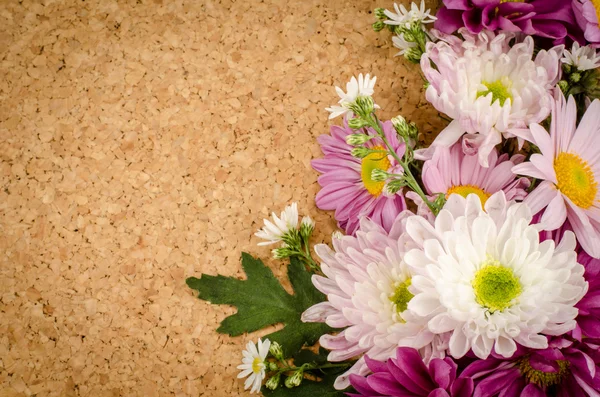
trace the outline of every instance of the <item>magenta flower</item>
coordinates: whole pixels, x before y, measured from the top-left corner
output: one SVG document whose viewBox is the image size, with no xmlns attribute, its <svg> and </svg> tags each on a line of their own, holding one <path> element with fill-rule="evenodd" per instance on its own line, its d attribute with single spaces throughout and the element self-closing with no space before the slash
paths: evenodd
<svg viewBox="0 0 600 397">
<path fill-rule="evenodd" d="M 464 153 L 463 146 L 467 143 L 463 140 L 450 147 L 436 146 L 432 159 L 425 161 L 422 171 L 422 179 L 425 189 L 432 201 L 436 194 L 442 193 L 448 198 L 453 192 L 467 198 L 468 194 L 474 193 L 479 197 L 483 206 L 491 195 L 499 191 L 504 191 L 507 200 L 521 200 L 527 196 L 526 190 L 531 182 L 526 178 L 518 178 L 511 170 L 515 165 L 523 162 L 524 156 L 516 155 L 509 159 L 507 154 L 499 155 L 494 147 L 488 157 L 489 168 L 481 166 L 476 152 L 470 155 Z M 420 214 L 426 213 L 428 209 L 416 194 L 409 192 L 406 196 L 418 203 Z"/>
<path fill-rule="evenodd" d="M 597 0 L 572 0 L 572 5 L 577 22 L 583 31 L 585 39 L 588 42 L 594 47 L 600 47 L 600 29 L 599 25 L 600 15 L 600 2 Z"/>
<path fill-rule="evenodd" d="M 536 213 L 547 207 L 541 219 L 541 223 L 546 231 L 560 228 L 568 218 L 579 243 L 586 252 L 596 258 L 600 258 L 600 193 L 598 189 L 600 178 L 600 100 L 594 100 L 576 126 L 577 110 L 574 98 L 570 96 L 567 103 L 561 91 L 557 90 L 552 112 L 552 120 L 549 133 L 542 127 L 535 123 L 530 125 L 530 137 L 524 137 L 539 147 L 541 154 L 533 154 L 529 161 L 516 166 L 511 170 L 517 174 L 534 177 L 542 181 L 523 201 Z"/>
<path fill-rule="evenodd" d="M 540 350 L 528 350 L 521 348 L 509 361 L 491 357 L 485 360 L 479 360 L 472 363 L 461 373 L 461 377 L 471 378 L 476 384 L 473 397 L 543 397 L 547 396 L 566 397 L 573 397 L 600 396 L 600 374 L 598 344 L 599 340 L 586 340 L 586 343 L 559 338 L 549 342 L 549 348 Z"/>
<path fill-rule="evenodd" d="M 366 377 L 355 375 L 350 376 L 351 384 L 359 394 L 348 393 L 349 396 L 367 396 L 372 397 L 379 396 L 402 397 L 408 396 L 421 397 L 471 397 L 473 390 L 473 380 L 463 377 L 457 378 L 457 365 L 449 356 L 443 359 L 435 358 L 426 366 L 417 351 L 411 348 L 399 347 L 396 353 L 396 359 L 391 358 L 385 362 L 373 360 L 366 358 L 366 363 L 373 374 Z"/>
<path fill-rule="evenodd" d="M 335 210 L 335 218 L 338 222 L 340 228 L 344 228 L 347 234 L 354 234 L 359 224 L 360 217 L 365 216 L 389 231 L 396 216 L 406 208 L 406 203 L 401 191 L 396 194 L 387 194 L 384 190 L 385 182 L 373 181 L 370 175 L 374 169 L 380 169 L 386 171 L 400 167 L 392 156 L 387 156 L 377 153 L 373 153 L 362 159 L 351 156 L 352 146 L 346 143 L 346 137 L 355 132 L 345 123 L 344 127 L 332 126 L 330 135 L 321 135 L 318 139 L 325 157 L 311 161 L 313 168 L 324 175 L 319 176 L 318 182 L 322 187 L 316 197 L 316 203 L 319 208 L 325 210 Z M 405 145 L 399 141 L 390 121 L 383 123 L 383 129 L 388 141 L 401 159 L 404 154 Z M 365 146 L 371 148 L 385 150 L 385 146 L 381 138 L 377 137 L 370 140 Z M 367 133 L 374 136 L 378 136 L 374 130 L 368 129 Z"/>
<path fill-rule="evenodd" d="M 526 34 L 550 39 L 555 44 L 563 44 L 567 37 L 576 40 L 582 35 L 576 24 L 575 17 L 568 0 L 443 0 L 444 6 L 439 9 L 436 15 L 435 28 L 449 35 L 464 26 L 472 33 L 478 33 L 485 29 L 495 31 L 521 32 Z"/>
</svg>

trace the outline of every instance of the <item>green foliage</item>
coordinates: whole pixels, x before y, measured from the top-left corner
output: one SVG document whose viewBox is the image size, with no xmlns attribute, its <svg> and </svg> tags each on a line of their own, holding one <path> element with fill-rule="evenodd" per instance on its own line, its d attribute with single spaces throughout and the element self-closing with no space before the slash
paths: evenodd
<svg viewBox="0 0 600 397">
<path fill-rule="evenodd" d="M 288 275 L 294 291 L 293 295 L 288 294 L 269 268 L 264 265 L 262 261 L 246 253 L 242 253 L 242 266 L 248 280 L 242 280 L 231 277 L 204 275 L 199 278 L 190 277 L 186 281 L 187 285 L 198 292 L 198 298 L 214 304 L 227 304 L 237 307 L 237 313 L 223 320 L 217 332 L 235 336 L 258 330 L 270 325 L 284 323 L 284 328 L 265 337 L 282 345 L 286 356 L 292 355 L 299 351 L 304 345 L 313 346 L 320 336 L 333 330 L 323 323 L 303 323 L 300 319 L 301 314 L 309 307 L 325 300 L 325 296 L 313 287 L 311 275 L 297 258 L 292 258 L 288 268 Z"/>
</svg>

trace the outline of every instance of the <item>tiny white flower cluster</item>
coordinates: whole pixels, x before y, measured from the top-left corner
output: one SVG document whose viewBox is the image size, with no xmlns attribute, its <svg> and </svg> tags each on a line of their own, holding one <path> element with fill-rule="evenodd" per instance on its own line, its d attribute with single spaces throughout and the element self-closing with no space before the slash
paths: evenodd
<svg viewBox="0 0 600 397">
<path fill-rule="evenodd" d="M 371 97 L 374 92 L 374 87 L 377 79 L 375 76 L 371 79 L 370 74 L 366 74 L 364 77 L 362 73 L 357 78 L 353 76 L 350 81 L 346 85 L 346 93 L 339 87 L 335 87 L 336 91 L 341 99 L 339 100 L 338 105 L 326 108 L 330 113 L 329 120 L 348 113 L 352 113 L 350 106 L 360 97 Z"/>
<path fill-rule="evenodd" d="M 561 60 L 563 64 L 574 66 L 580 71 L 586 71 L 600 67 L 600 54 L 597 53 L 595 49 L 589 46 L 580 46 L 578 42 L 574 42 L 571 51 L 565 49 Z"/>
<path fill-rule="evenodd" d="M 258 243 L 259 246 L 268 245 L 280 242 L 292 230 L 296 230 L 298 226 L 298 214 L 297 203 L 293 203 L 286 207 L 279 217 L 273 212 L 272 215 L 273 223 L 267 219 L 264 219 L 264 227 L 255 234 L 258 237 L 267 241 Z"/>
<path fill-rule="evenodd" d="M 426 10 L 424 0 L 421 0 L 420 6 L 413 2 L 409 11 L 402 5 L 394 4 L 395 13 L 385 9 L 385 15 L 390 19 L 384 22 L 385 23 L 391 25 L 395 25 L 407 27 L 407 28 L 414 23 L 428 24 L 433 22 L 438 19 L 430 13 L 430 9 Z"/>
</svg>

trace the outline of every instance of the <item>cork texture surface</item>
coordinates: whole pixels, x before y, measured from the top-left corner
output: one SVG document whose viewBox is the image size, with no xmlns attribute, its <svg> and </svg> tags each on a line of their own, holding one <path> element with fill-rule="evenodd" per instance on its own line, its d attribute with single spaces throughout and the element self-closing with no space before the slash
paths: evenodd
<svg viewBox="0 0 600 397">
<path fill-rule="evenodd" d="M 234 308 L 200 302 L 185 285 L 185 278 L 206 273 L 243 277 L 239 259 L 242 251 L 267 259 L 271 249 L 258 246 L 254 234 L 271 211 L 281 211 L 285 205 L 297 200 L 302 215 L 309 214 L 318 222 L 313 242 L 328 242 L 335 225 L 332 213 L 317 210 L 313 201 L 319 187 L 309 161 L 322 154 L 315 138 L 330 128 L 325 107 L 337 102 L 333 84 L 342 86 L 354 74 L 370 72 L 378 77 L 375 95 L 383 120 L 401 113 L 431 137 L 444 125 L 426 101 L 418 67 L 396 57 L 389 33 L 375 34 L 371 28 L 374 7 L 392 7 L 392 1 L 353 0 L 337 1 L 319 0 L 181 1 L 159 0 L 3 0 L 0 4 L 0 396 L 249 396 L 236 376 L 243 345 L 268 331 L 233 337 L 216 333 L 217 326 Z M 284 278 L 284 263 L 266 260 L 278 278 Z"/>
</svg>

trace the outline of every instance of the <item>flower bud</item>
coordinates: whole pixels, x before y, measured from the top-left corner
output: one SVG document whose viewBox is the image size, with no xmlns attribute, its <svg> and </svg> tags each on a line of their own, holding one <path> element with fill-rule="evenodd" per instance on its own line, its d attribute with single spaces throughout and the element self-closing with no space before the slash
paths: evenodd
<svg viewBox="0 0 600 397">
<path fill-rule="evenodd" d="M 385 28 L 385 24 L 383 21 L 379 20 L 372 24 L 372 27 L 375 32 L 379 32 Z"/>
<path fill-rule="evenodd" d="M 283 359 L 284 355 L 283 354 L 283 350 L 281 346 L 278 342 L 273 341 L 270 346 L 269 351 L 271 355 L 277 359 Z"/>
<path fill-rule="evenodd" d="M 359 129 L 364 127 L 369 126 L 369 122 L 359 117 L 355 117 L 348 120 L 348 126 L 353 129 Z"/>
<path fill-rule="evenodd" d="M 385 181 L 388 177 L 388 173 L 386 171 L 376 168 L 374 169 L 373 169 L 371 173 L 371 177 L 372 181 L 379 182 Z"/>
<path fill-rule="evenodd" d="M 386 10 L 383 8 L 376 8 L 374 11 L 375 17 L 381 20 L 385 20 L 389 18 L 387 16 L 385 13 Z"/>
<path fill-rule="evenodd" d="M 361 145 L 365 143 L 373 138 L 374 137 L 369 135 L 363 134 L 351 134 L 346 137 L 346 143 L 353 146 L 357 146 Z"/>
<path fill-rule="evenodd" d="M 371 150 L 371 149 L 364 147 L 356 147 L 351 150 L 351 155 L 354 157 L 359 158 L 363 158 L 370 154 Z"/>
<path fill-rule="evenodd" d="M 296 371 L 290 376 L 285 380 L 285 386 L 289 388 L 295 387 L 300 385 L 303 379 L 303 373 L 302 369 L 300 369 Z"/>
<path fill-rule="evenodd" d="M 277 374 L 267 380 L 265 387 L 266 387 L 271 390 L 275 390 L 278 386 L 280 381 L 280 373 L 277 373 Z"/>
<path fill-rule="evenodd" d="M 373 98 L 370 96 L 359 96 L 354 103 L 350 104 L 350 109 L 356 114 L 364 118 L 370 116 L 374 109 L 375 104 Z"/>
<path fill-rule="evenodd" d="M 304 216 L 301 221 L 300 232 L 301 237 L 307 240 L 309 239 L 315 227 L 315 222 L 308 216 Z"/>
</svg>

